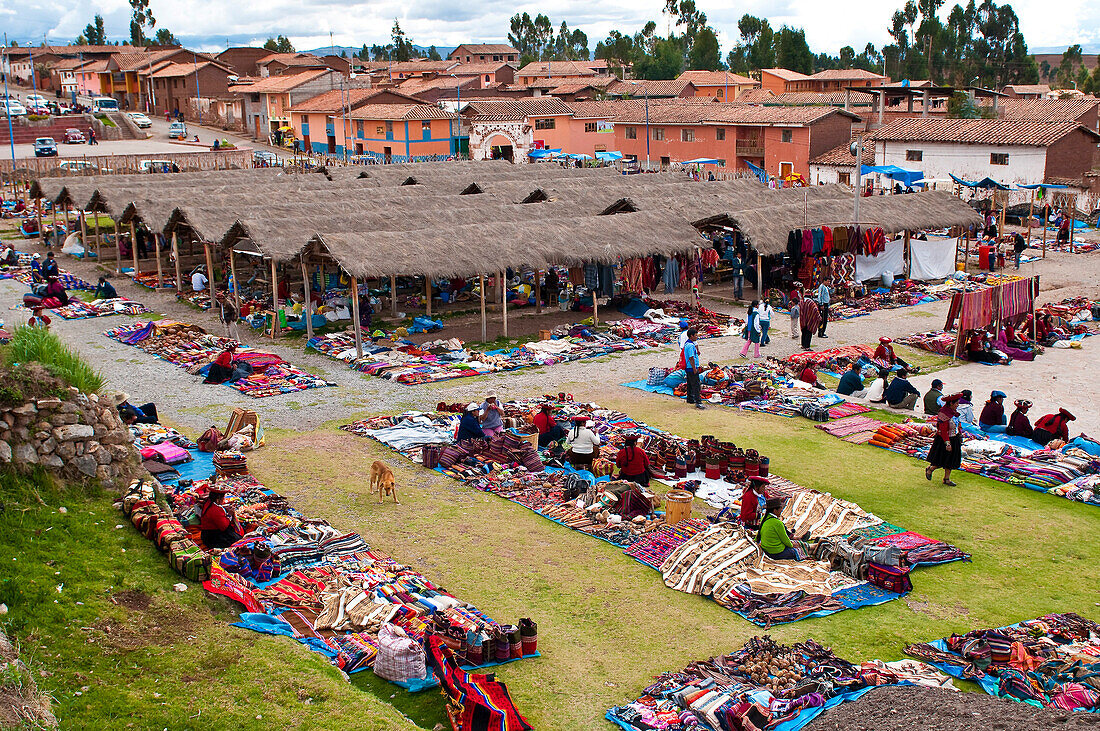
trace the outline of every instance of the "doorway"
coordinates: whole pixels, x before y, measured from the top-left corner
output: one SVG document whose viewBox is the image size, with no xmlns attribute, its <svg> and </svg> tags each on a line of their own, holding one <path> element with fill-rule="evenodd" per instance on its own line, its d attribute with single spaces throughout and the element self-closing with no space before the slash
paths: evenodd
<svg viewBox="0 0 1100 731">
<path fill-rule="evenodd" d="M 384 163 L 388 164 L 392 163 L 392 147 L 384 147 Z"/>
<path fill-rule="evenodd" d="M 496 160 L 505 160 L 509 162 L 514 162 L 514 158 L 513 147 L 510 145 L 501 145 L 491 147 L 491 159 Z"/>
</svg>

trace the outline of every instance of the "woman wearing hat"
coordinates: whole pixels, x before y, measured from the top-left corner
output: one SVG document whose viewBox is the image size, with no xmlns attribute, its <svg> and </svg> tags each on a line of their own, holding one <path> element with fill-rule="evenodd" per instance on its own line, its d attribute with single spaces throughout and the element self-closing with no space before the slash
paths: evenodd
<svg viewBox="0 0 1100 731">
<path fill-rule="evenodd" d="M 237 541 L 242 537 L 243 532 L 232 508 L 223 504 L 226 490 L 223 486 L 211 485 L 207 498 L 200 504 L 200 536 L 205 548 L 227 548 Z"/>
<path fill-rule="evenodd" d="M 906 369 L 911 373 L 919 373 L 919 367 L 914 368 L 901 358 L 897 357 L 893 348 L 891 338 L 883 336 L 879 338 L 879 344 L 876 349 L 873 358 L 891 367 L 896 365 Z"/>
<path fill-rule="evenodd" d="M 951 471 L 960 468 L 962 440 L 960 428 L 956 418 L 958 414 L 958 404 L 963 397 L 962 393 L 944 397 L 944 403 L 936 417 L 936 435 L 928 454 L 929 465 L 926 469 L 926 479 L 931 480 L 935 470 L 942 467 L 944 471 L 943 484 L 950 486 L 957 485 L 950 479 Z"/>
<path fill-rule="evenodd" d="M 766 486 L 771 483 L 767 478 L 756 476 L 750 476 L 740 498 L 740 511 L 739 520 L 747 528 L 758 528 L 761 521 L 761 506 L 766 503 Z"/>
<path fill-rule="evenodd" d="M 1007 421 L 1004 410 L 1003 402 L 1006 397 L 1005 393 L 998 390 L 991 391 L 990 399 L 985 404 L 979 417 L 979 428 L 987 432 L 1004 432 Z"/>
<path fill-rule="evenodd" d="M 250 543 L 244 543 L 233 546 L 220 555 L 219 563 L 224 570 L 230 573 L 236 573 L 241 577 L 258 583 L 269 581 L 280 573 L 280 561 L 272 555 L 272 546 L 267 540 L 260 540 Z"/>
<path fill-rule="evenodd" d="M 760 526 L 759 535 L 759 543 L 761 548 L 770 559 L 777 560 L 798 560 L 798 555 L 794 548 L 785 525 L 782 520 L 778 517 L 783 507 L 783 500 L 774 496 L 766 501 L 766 512 Z"/>
<path fill-rule="evenodd" d="M 1015 401 L 1016 408 L 1012 413 L 1005 431 L 1007 435 L 1032 438 L 1033 430 L 1029 419 L 1026 415 L 1033 403 L 1025 399 L 1019 399 Z"/>
<path fill-rule="evenodd" d="M 624 438 L 624 446 L 618 453 L 616 457 L 616 465 L 620 471 L 619 478 L 644 486 L 648 486 L 650 481 L 650 463 L 645 451 L 637 447 L 638 434 L 627 434 Z"/>
<path fill-rule="evenodd" d="M 591 469 L 594 459 L 598 456 L 601 443 L 601 437 L 593 431 L 594 421 L 585 415 L 574 419 L 574 425 L 570 434 L 567 438 L 567 444 L 570 448 L 566 458 L 575 469 Z"/>
<path fill-rule="evenodd" d="M 533 423 L 538 430 L 539 435 L 538 442 L 538 447 L 545 447 L 564 438 L 566 434 L 566 430 L 560 425 L 556 421 L 553 416 L 551 403 L 542 403 L 537 414 L 533 418 Z"/>
<path fill-rule="evenodd" d="M 1077 418 L 1063 407 L 1056 413 L 1043 416 L 1036 422 L 1031 439 L 1042 446 L 1046 446 L 1051 440 L 1058 439 L 1068 442 L 1068 423 Z"/>
<path fill-rule="evenodd" d="M 473 439 L 487 439 L 478 418 L 479 405 L 472 402 L 466 406 L 465 412 L 461 418 L 455 437 L 456 441 L 463 441 Z"/>
</svg>

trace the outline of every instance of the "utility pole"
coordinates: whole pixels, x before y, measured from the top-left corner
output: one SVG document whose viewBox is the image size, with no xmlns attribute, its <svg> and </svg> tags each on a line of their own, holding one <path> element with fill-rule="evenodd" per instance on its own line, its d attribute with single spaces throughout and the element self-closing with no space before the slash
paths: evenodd
<svg viewBox="0 0 1100 731">
<path fill-rule="evenodd" d="M 4 37 L 4 88 L 5 100 L 9 99 L 8 80 L 11 71 L 10 60 L 10 56 L 8 52 L 8 41 L 6 31 Z M 9 110 L 7 116 L 11 157 L 13 176 L 16 166 L 16 160 L 14 144 L 14 136 L 12 122 L 12 115 Z"/>
<path fill-rule="evenodd" d="M 201 93 L 198 70 L 197 59 L 197 55 L 193 53 L 194 72 L 196 84 L 197 106 L 197 124 L 202 125 L 201 98 Z"/>
<path fill-rule="evenodd" d="M 645 93 L 645 118 L 646 150 L 646 168 L 648 173 L 650 167 L 650 128 L 648 102 L 648 88 Z"/>
</svg>

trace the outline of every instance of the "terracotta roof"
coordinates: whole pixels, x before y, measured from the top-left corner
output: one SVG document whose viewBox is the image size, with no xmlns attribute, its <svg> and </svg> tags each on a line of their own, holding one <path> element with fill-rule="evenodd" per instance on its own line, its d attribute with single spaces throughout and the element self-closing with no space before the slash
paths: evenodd
<svg viewBox="0 0 1100 731">
<path fill-rule="evenodd" d="M 627 95 L 637 97 L 641 96 L 658 97 L 671 97 L 679 95 L 689 85 L 694 86 L 690 80 L 682 78 L 667 80 L 642 80 L 620 81 L 608 87 L 608 93 L 616 95 Z"/>
<path fill-rule="evenodd" d="M 617 80 L 613 77 L 596 77 L 594 78 L 586 78 L 568 81 L 555 85 L 547 87 L 550 94 L 559 95 L 575 94 L 586 89 L 602 90 L 609 86 Z"/>
<path fill-rule="evenodd" d="M 463 106 L 463 111 L 470 111 L 474 120 L 497 121 L 520 120 L 533 116 L 544 116 L 567 115 L 572 114 L 572 108 L 560 98 L 551 96 L 479 101 L 470 102 Z"/>
<path fill-rule="evenodd" d="M 728 72 L 718 71 L 688 70 L 682 73 L 677 79 L 691 81 L 696 87 L 703 86 L 723 86 L 727 83 L 733 85 L 750 85 L 759 86 L 760 82 L 738 74 Z"/>
<path fill-rule="evenodd" d="M 568 76 L 592 76 L 596 75 L 593 69 L 587 66 L 583 62 L 567 61 L 537 61 L 525 65 L 516 74 L 520 76 L 538 76 L 545 77 Z M 548 73 L 548 63 L 550 68 Z"/>
<path fill-rule="evenodd" d="M 388 65 L 388 69 L 391 74 L 402 73 L 443 72 L 453 69 L 459 62 L 451 60 L 446 61 L 412 60 L 405 62 L 393 62 Z"/>
<path fill-rule="evenodd" d="M 855 167 L 855 157 L 851 154 L 849 144 L 842 144 L 810 160 L 810 164 L 849 167 Z M 874 166 L 875 156 L 875 146 L 873 141 L 869 141 L 864 144 L 861 161 L 863 165 Z"/>
<path fill-rule="evenodd" d="M 353 119 L 376 120 L 407 120 L 458 119 L 455 113 L 446 111 L 436 105 L 422 104 L 371 104 L 352 111 L 349 117 Z"/>
<path fill-rule="evenodd" d="M 790 81 L 805 80 L 811 78 L 811 77 L 796 71 L 780 68 L 771 68 L 769 69 L 761 69 L 761 73 L 768 73 L 782 79 Z"/>
<path fill-rule="evenodd" d="M 650 124 L 698 124 L 711 123 L 756 126 L 800 126 L 812 124 L 833 114 L 841 114 L 857 120 L 855 115 L 830 107 L 768 107 L 716 102 L 708 97 L 692 97 L 683 99 L 648 100 L 648 117 Z M 576 118 L 605 118 L 619 122 L 644 124 L 647 116 L 645 100 L 632 99 L 570 103 Z"/>
<path fill-rule="evenodd" d="M 911 88 L 921 88 L 934 86 L 930 80 L 908 80 L 904 81 L 888 82 L 880 85 L 887 87 L 897 87 L 902 88 L 906 87 Z"/>
<path fill-rule="evenodd" d="M 455 48 L 452 54 L 459 49 L 464 49 L 471 54 L 519 54 L 518 50 L 507 44 L 461 44 Z"/>
<path fill-rule="evenodd" d="M 240 91 L 248 93 L 279 93 L 288 91 L 324 75 L 335 72 L 328 68 L 324 68 L 291 75 L 280 75 L 263 78 L 245 86 Z"/>
<path fill-rule="evenodd" d="M 151 63 L 155 64 L 181 52 L 187 50 L 180 48 L 152 51 L 119 53 L 112 56 L 112 64 L 121 71 L 130 71 L 147 69 Z M 195 57 L 210 59 L 209 55 L 201 53 L 195 53 Z"/>
<path fill-rule="evenodd" d="M 413 95 L 421 94 L 439 89 L 449 89 L 453 90 L 457 87 L 479 89 L 479 77 L 469 76 L 452 78 L 447 75 L 428 78 L 415 77 L 402 81 L 396 88 L 402 93 Z"/>
<path fill-rule="evenodd" d="M 208 61 L 197 64 L 190 63 L 171 63 L 163 66 L 150 74 L 150 78 L 173 78 L 186 77 L 194 74 L 197 70 L 212 66 L 227 72 L 228 75 L 228 71 L 223 65 Z"/>
<path fill-rule="evenodd" d="M 754 89 L 743 93 L 735 100 L 740 103 L 749 104 L 800 106 L 822 105 L 827 106 L 837 106 L 844 107 L 846 91 L 824 92 L 801 91 L 781 93 L 777 95 L 769 91 L 760 89 Z M 861 92 L 850 92 L 850 101 L 852 105 L 865 106 L 871 105 L 874 100 L 874 95 Z"/>
<path fill-rule="evenodd" d="M 76 69 L 94 63 L 93 61 L 85 59 L 75 58 L 64 58 L 49 65 L 51 69 L 59 71 L 67 71 Z"/>
<path fill-rule="evenodd" d="M 127 44 L 122 46 L 106 45 L 61 45 L 39 46 L 18 46 L 7 48 L 5 54 L 12 57 L 20 57 L 32 53 L 36 55 L 43 53 L 49 53 L 60 55 L 99 54 L 114 54 L 120 51 L 129 52 L 143 52 L 145 47 L 134 47 Z"/>
<path fill-rule="evenodd" d="M 277 61 L 289 65 L 296 59 L 304 57 L 308 61 L 320 62 L 321 58 L 310 54 L 306 54 L 298 52 L 293 52 L 289 53 L 272 53 L 266 56 L 259 58 L 256 62 L 257 66 L 262 66 L 272 62 Z"/>
<path fill-rule="evenodd" d="M 1082 130 L 1095 139 L 1100 140 L 1100 135 L 1074 122 L 1050 122 L 968 119 L 909 118 L 897 120 L 872 133 L 868 139 L 888 141 L 936 142 L 967 144 L 1029 146 L 1045 147 L 1078 130 Z"/>
<path fill-rule="evenodd" d="M 296 104 L 288 111 L 295 112 L 317 112 L 334 113 L 342 110 L 348 105 L 353 109 L 364 104 L 369 103 L 370 99 L 384 93 L 395 95 L 413 104 L 423 103 L 422 100 L 394 89 L 366 88 L 354 88 L 345 90 L 336 89 L 325 92 Z"/>
<path fill-rule="evenodd" d="M 998 99 L 999 115 L 1001 119 L 1015 121 L 1076 121 L 1083 115 L 1095 109 L 1100 100 L 1092 96 L 1070 99 Z"/>
<path fill-rule="evenodd" d="M 1010 90 L 1018 94 L 1049 94 L 1051 90 L 1050 86 L 1045 84 L 1017 84 L 1013 85 L 1007 85 L 1001 90 L 1007 93 Z"/>
<path fill-rule="evenodd" d="M 454 65 L 448 69 L 448 72 L 458 75 L 472 75 L 491 74 L 497 72 L 500 68 L 510 66 L 508 62 L 498 61 L 494 62 L 462 63 L 450 62 Z"/>
<path fill-rule="evenodd" d="M 860 69 L 833 69 L 826 70 L 813 74 L 809 78 L 820 80 L 834 80 L 838 81 L 849 80 L 878 80 L 887 81 L 887 77 L 876 73 Z"/>
</svg>

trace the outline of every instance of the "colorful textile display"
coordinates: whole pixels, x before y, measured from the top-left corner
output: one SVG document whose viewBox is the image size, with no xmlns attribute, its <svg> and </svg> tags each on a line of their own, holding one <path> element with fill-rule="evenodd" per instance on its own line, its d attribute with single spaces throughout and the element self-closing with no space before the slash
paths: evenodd
<svg viewBox="0 0 1100 731">
<path fill-rule="evenodd" d="M 210 363 L 233 341 L 206 333 L 202 328 L 189 324 L 166 320 L 151 322 L 134 322 L 104 332 L 107 337 L 139 348 L 157 357 L 200 375 L 205 375 Z M 250 397 L 258 398 L 335 385 L 289 364 L 279 356 L 239 346 L 234 355 L 235 376 L 224 384 Z"/>
<path fill-rule="evenodd" d="M 133 316 L 150 312 L 142 304 L 123 297 L 103 300 L 95 300 L 87 302 L 71 298 L 69 305 L 53 309 L 55 313 L 65 319 L 73 320 L 78 319 L 86 319 L 121 314 Z M 18 304 L 11 309 L 27 309 L 24 305 Z"/>
<path fill-rule="evenodd" d="M 874 688 L 892 685 L 922 685 L 930 687 L 951 687 L 950 678 L 925 664 L 908 661 L 897 663 L 868 662 L 858 666 L 838 656 L 812 639 L 790 646 L 780 644 L 765 636 L 752 638 L 738 651 L 691 663 L 681 671 L 662 673 L 634 702 L 609 709 L 605 718 L 626 731 L 641 729 L 662 729 L 666 731 L 773 729 L 797 731 L 830 707 L 855 700 Z"/>
<path fill-rule="evenodd" d="M 1062 711 L 1100 712 L 1100 625 L 1073 613 L 1051 614 L 1005 627 L 972 631 L 962 635 L 955 635 L 928 643 L 911 644 L 905 648 L 906 654 L 919 658 L 952 676 L 976 682 L 990 695 Z"/>
<path fill-rule="evenodd" d="M 550 405 L 555 422 L 564 425 L 581 416 L 592 420 L 603 444 L 600 455 L 617 454 L 627 435 L 638 436 L 637 447 L 646 453 L 653 477 L 687 490 L 719 512 L 709 520 L 687 519 L 670 526 L 653 508 L 661 503 L 651 492 L 633 483 L 574 469 L 558 444 L 535 450 L 532 442 L 508 429 L 489 440 L 453 441 L 462 403 L 433 413 L 412 412 L 363 420 L 340 428 L 378 440 L 419 464 L 437 464 L 434 469 L 480 490 L 511 500 L 557 523 L 624 548 L 627 555 L 660 572 L 669 588 L 706 596 L 755 623 L 765 626 L 886 602 L 902 595 L 873 586 L 864 575 L 848 575 L 825 559 L 812 559 L 822 539 L 855 540 L 862 557 L 892 544 L 889 537 L 906 532 L 896 525 L 873 536 L 859 533 L 884 522 L 855 504 L 798 485 L 771 473 L 768 457 L 706 435 L 698 440 L 683 439 L 592 403 L 577 403 L 564 395 L 504 403 L 506 427 L 524 430 L 544 403 Z M 793 536 L 813 535 L 802 547 L 805 561 L 775 561 L 762 554 L 755 539 L 732 521 L 740 515 L 740 498 L 748 476 L 769 477 L 768 495 L 786 498 L 781 517 Z M 914 565 L 970 559 L 957 548 L 921 536 L 922 540 L 896 546 L 898 559 Z M 595 472 L 611 471 L 612 465 L 597 455 Z"/>
</svg>

